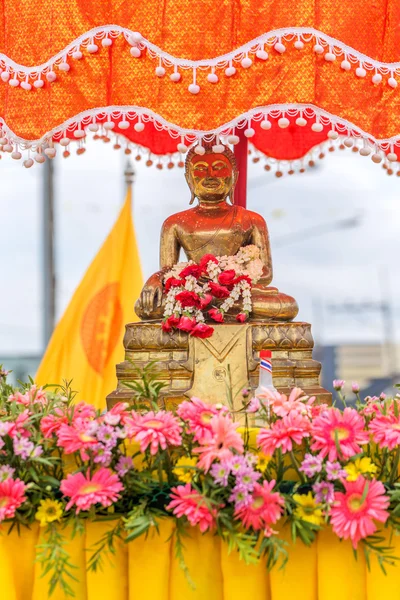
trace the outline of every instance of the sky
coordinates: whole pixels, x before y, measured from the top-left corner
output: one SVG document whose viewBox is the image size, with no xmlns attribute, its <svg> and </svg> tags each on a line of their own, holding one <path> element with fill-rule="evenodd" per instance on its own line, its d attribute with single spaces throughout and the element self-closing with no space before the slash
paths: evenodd
<svg viewBox="0 0 400 600">
<path fill-rule="evenodd" d="M 349 151 L 335 151 L 304 174 L 278 178 L 264 170 L 261 163 L 249 163 L 248 184 L 248 208 L 261 214 L 266 219 L 270 232 L 274 273 L 273 284 L 282 291 L 295 297 L 301 307 L 297 320 L 312 322 L 314 338 L 320 343 L 380 343 L 385 337 L 385 323 L 379 310 L 359 310 L 359 303 L 387 301 L 393 321 L 387 324 L 387 335 L 400 340 L 400 279 L 399 275 L 400 177 L 388 177 L 381 167 Z M 41 201 L 43 172 L 39 164 L 26 171 L 18 161 L 3 156 L 0 167 L 2 192 L 0 198 L 1 229 L 0 242 L 1 271 L 0 280 L 0 355 L 39 354 L 43 349 L 43 318 L 42 222 Z M 89 141 L 85 155 L 55 158 L 55 178 L 57 310 L 58 318 L 62 315 L 75 289 L 115 221 L 124 199 L 123 172 L 127 157 L 101 142 Z M 188 208 L 190 196 L 182 169 L 160 170 L 133 160 L 136 175 L 133 206 L 134 221 L 145 279 L 158 269 L 159 234 L 162 223 L 168 215 Z M 358 304 L 352 312 L 342 310 L 344 304 Z M 344 227 L 345 220 L 350 220 L 352 227 Z"/>
</svg>

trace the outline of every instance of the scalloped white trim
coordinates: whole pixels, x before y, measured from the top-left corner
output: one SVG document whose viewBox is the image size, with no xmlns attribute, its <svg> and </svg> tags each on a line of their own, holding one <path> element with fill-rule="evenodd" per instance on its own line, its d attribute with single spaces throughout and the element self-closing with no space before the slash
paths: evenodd
<svg viewBox="0 0 400 600">
<path fill-rule="evenodd" d="M 99 51 L 98 42 L 106 46 L 111 45 L 114 38 L 123 35 L 134 54 L 139 57 L 146 48 L 150 56 L 159 62 L 154 74 L 159 77 L 165 77 L 168 68 L 172 69 L 169 77 L 174 81 L 179 81 L 180 77 L 179 69 L 192 69 L 193 80 L 188 89 L 191 93 L 196 94 L 201 90 L 196 80 L 196 70 L 209 70 L 208 79 L 211 85 L 218 82 L 218 70 L 225 69 L 225 75 L 229 77 L 234 74 L 239 62 L 242 68 L 250 68 L 255 55 L 262 60 L 268 60 L 268 50 L 272 49 L 281 55 L 286 49 L 284 42 L 293 42 L 295 48 L 301 50 L 305 43 L 313 43 L 315 54 L 324 54 L 326 62 L 334 62 L 337 57 L 344 57 L 341 66 L 345 71 L 350 70 L 352 65 L 358 65 L 354 72 L 358 78 L 366 77 L 368 71 L 373 72 L 372 83 L 379 84 L 382 80 L 382 75 L 389 75 L 387 82 L 393 89 L 398 85 L 394 75 L 400 75 L 400 62 L 388 63 L 375 60 L 338 40 L 314 28 L 298 27 L 289 27 L 270 31 L 252 40 L 230 52 L 213 58 L 194 61 L 173 56 L 141 36 L 141 34 L 117 25 L 105 25 L 94 28 L 80 36 L 46 62 L 35 66 L 26 66 L 16 62 L 4 54 L 0 54 L 1 79 L 15 87 L 19 85 L 26 90 L 42 86 L 45 80 L 51 83 L 57 79 L 55 68 L 65 71 L 69 71 L 71 58 L 78 59 L 82 57 L 81 48 L 86 49 L 90 54 Z"/>
<path fill-rule="evenodd" d="M 21 148 L 29 153 L 34 150 L 38 154 L 48 153 L 48 147 L 52 148 L 50 154 L 55 155 L 54 141 L 66 146 L 71 142 L 66 135 L 72 135 L 82 146 L 89 131 L 96 131 L 100 128 L 107 132 L 112 131 L 123 134 L 126 129 L 119 128 L 114 121 L 121 119 L 138 132 L 143 131 L 147 123 L 152 122 L 157 131 L 167 130 L 171 137 L 177 140 L 177 151 L 183 153 L 187 151 L 189 144 L 209 142 L 216 138 L 217 145 L 220 138 L 227 143 L 234 144 L 239 141 L 235 129 L 244 129 L 244 135 L 250 139 L 256 134 L 251 122 L 265 122 L 259 126 L 269 129 L 274 126 L 268 118 L 278 119 L 276 126 L 284 128 L 289 125 L 289 118 L 312 123 L 311 129 L 319 133 L 323 126 L 331 126 L 330 138 L 335 139 L 340 135 L 345 136 L 350 146 L 357 140 L 361 141 L 366 151 L 377 157 L 381 152 L 393 154 L 395 145 L 400 147 L 400 134 L 386 139 L 378 139 L 350 122 L 311 104 L 277 104 L 263 107 L 257 107 L 212 130 L 206 131 L 182 128 L 169 122 L 151 110 L 134 106 L 112 106 L 87 110 L 72 118 L 48 132 L 39 139 L 29 141 L 18 136 L 8 127 L 3 118 L 0 118 L 0 150 L 20 153 Z"/>
</svg>

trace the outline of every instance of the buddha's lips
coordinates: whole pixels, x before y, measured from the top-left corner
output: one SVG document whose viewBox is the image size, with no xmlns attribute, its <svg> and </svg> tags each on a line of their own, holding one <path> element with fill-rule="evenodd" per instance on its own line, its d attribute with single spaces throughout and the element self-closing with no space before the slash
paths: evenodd
<svg viewBox="0 0 400 600">
<path fill-rule="evenodd" d="M 202 186 L 205 188 L 211 189 L 214 190 L 218 189 L 221 185 L 221 181 L 217 179 L 207 179 L 202 182 Z"/>
</svg>

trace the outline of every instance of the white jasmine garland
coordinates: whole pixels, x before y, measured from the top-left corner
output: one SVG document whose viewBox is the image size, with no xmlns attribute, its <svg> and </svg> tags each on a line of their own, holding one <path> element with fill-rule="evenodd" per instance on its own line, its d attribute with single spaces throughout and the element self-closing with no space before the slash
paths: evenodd
<svg viewBox="0 0 400 600">
<path fill-rule="evenodd" d="M 194 292 L 198 297 L 202 298 L 210 292 L 210 281 L 219 285 L 219 275 L 225 271 L 234 271 L 236 277 L 246 276 L 255 284 L 263 274 L 263 264 L 260 258 L 260 249 L 254 245 L 241 247 L 236 255 L 216 257 L 217 262 L 210 260 L 205 267 L 202 284 L 192 275 L 187 275 L 182 282 L 181 286 L 173 287 L 167 292 L 164 313 L 165 320 L 174 315 L 178 317 L 185 314 L 195 318 L 196 323 L 205 323 L 205 312 L 209 311 L 211 304 L 203 309 L 190 306 L 184 307 L 175 297 L 181 292 Z M 251 285 L 248 280 L 241 280 L 234 285 L 229 295 L 220 305 L 218 310 L 223 314 L 229 311 L 242 297 L 242 312 L 248 316 L 252 310 Z M 164 285 L 169 278 L 182 279 L 180 274 L 186 267 L 197 264 L 193 261 L 176 263 L 163 277 Z"/>
</svg>

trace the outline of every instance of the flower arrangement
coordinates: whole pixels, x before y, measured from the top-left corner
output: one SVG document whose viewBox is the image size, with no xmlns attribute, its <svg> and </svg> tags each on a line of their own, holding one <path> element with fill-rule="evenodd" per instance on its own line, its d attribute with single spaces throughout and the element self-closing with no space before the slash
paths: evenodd
<svg viewBox="0 0 400 600">
<path fill-rule="evenodd" d="M 182 402 L 174 413 L 164 410 L 158 397 L 159 390 L 148 370 L 144 371 L 142 384 L 136 383 L 131 406 L 121 402 L 103 414 L 84 402 L 73 403 L 73 393 L 67 388 L 54 392 L 36 387 L 33 382 L 16 389 L 7 384 L 5 372 L 0 369 L 0 517 L 3 529 L 38 521 L 43 528 L 45 542 L 41 544 L 39 558 L 46 570 L 52 572 L 51 590 L 58 585 L 68 594 L 71 562 L 63 546 L 64 525 L 72 524 L 76 533 L 82 532 L 86 520 L 113 520 L 112 528 L 93 549 L 89 567 L 95 570 L 118 537 L 128 543 L 167 517 L 175 520 L 176 553 L 184 566 L 183 532 L 192 527 L 218 535 L 249 564 L 264 557 L 269 568 L 288 559 L 286 545 L 279 533 L 285 524 L 289 526 L 294 540 L 298 538 L 305 544 L 313 543 L 320 528 L 329 526 L 339 538 L 351 541 L 355 551 L 361 549 L 367 558 L 374 553 L 382 566 L 395 560 L 378 531 L 384 527 L 400 533 L 400 485 L 399 470 L 400 448 L 400 396 L 360 399 L 357 392 L 355 402 L 342 408 L 318 404 L 295 388 L 288 396 L 275 392 L 256 399 L 243 394 L 243 408 L 238 412 L 245 424 L 239 429 L 238 415 L 222 405 L 211 405 L 197 398 Z M 252 428 L 247 424 L 253 415 L 265 422 L 261 428 Z"/>
<path fill-rule="evenodd" d="M 212 336 L 213 328 L 205 323 L 206 318 L 222 324 L 225 315 L 242 299 L 242 310 L 236 314 L 236 320 L 241 323 L 246 321 L 252 309 L 251 296 L 251 285 L 259 280 L 263 272 L 263 267 L 258 247 L 250 245 L 241 248 L 236 255 L 219 257 L 209 254 L 205 255 L 198 264 L 192 261 L 177 264 L 164 275 L 164 287 L 166 295 L 166 300 L 164 313 L 163 330 L 168 331 L 179 329 L 186 332 L 195 337 L 206 338 Z"/>
</svg>

